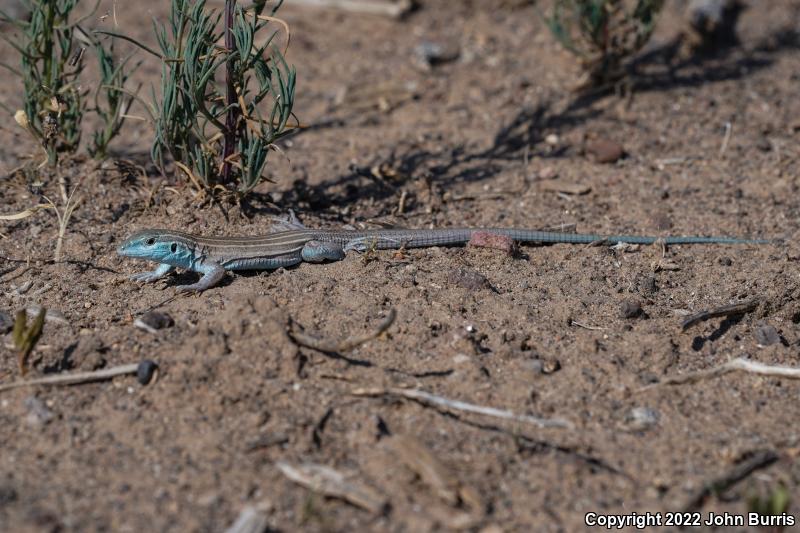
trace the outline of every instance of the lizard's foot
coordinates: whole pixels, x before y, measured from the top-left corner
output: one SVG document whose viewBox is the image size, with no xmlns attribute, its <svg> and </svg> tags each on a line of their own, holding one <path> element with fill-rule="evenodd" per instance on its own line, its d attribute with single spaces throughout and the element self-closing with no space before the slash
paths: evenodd
<svg viewBox="0 0 800 533">
<path fill-rule="evenodd" d="M 345 251 L 340 244 L 316 241 L 310 241 L 306 243 L 301 251 L 301 256 L 304 262 L 319 263 L 326 261 L 337 261 L 345 258 Z"/>
<path fill-rule="evenodd" d="M 161 263 L 158 268 L 153 271 L 140 273 L 130 276 L 130 280 L 148 283 L 153 283 L 164 277 L 171 272 L 175 270 L 175 267 Z"/>
<path fill-rule="evenodd" d="M 219 265 L 214 264 L 212 265 L 204 265 L 200 271 L 204 274 L 197 283 L 186 285 L 177 286 L 175 291 L 182 292 L 201 292 L 214 286 L 225 276 L 225 269 Z"/>
</svg>

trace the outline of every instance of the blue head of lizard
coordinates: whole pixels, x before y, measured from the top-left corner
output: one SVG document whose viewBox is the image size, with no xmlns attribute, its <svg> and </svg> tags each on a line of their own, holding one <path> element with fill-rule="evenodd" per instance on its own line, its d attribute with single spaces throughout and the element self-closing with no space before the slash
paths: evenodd
<svg viewBox="0 0 800 533">
<path fill-rule="evenodd" d="M 195 259 L 194 252 L 183 240 L 168 232 L 156 230 L 145 230 L 133 234 L 123 241 L 116 250 L 120 256 L 145 259 L 177 267 L 190 269 Z"/>
</svg>

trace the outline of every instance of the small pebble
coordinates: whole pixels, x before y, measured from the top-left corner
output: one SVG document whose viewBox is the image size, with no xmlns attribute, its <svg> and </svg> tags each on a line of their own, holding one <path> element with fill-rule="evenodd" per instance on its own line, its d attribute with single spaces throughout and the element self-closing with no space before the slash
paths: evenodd
<svg viewBox="0 0 800 533">
<path fill-rule="evenodd" d="M 159 330 L 171 327 L 174 325 L 174 321 L 170 315 L 155 311 L 151 311 L 140 317 L 134 321 L 134 326 L 140 329 L 142 329 L 151 333 L 155 333 Z"/>
<path fill-rule="evenodd" d="M 627 300 L 622 302 L 620 306 L 620 317 L 626 319 L 637 318 L 643 315 L 643 310 L 640 303 L 636 301 L 631 300 Z"/>
<path fill-rule="evenodd" d="M 658 423 L 660 417 L 658 412 L 648 407 L 635 407 L 628 412 L 626 416 L 627 429 L 630 431 L 640 431 L 648 429 Z"/>
<path fill-rule="evenodd" d="M 724 266 L 731 266 L 733 263 L 732 259 L 731 259 L 728 257 L 723 257 L 719 259 L 719 263 Z"/>
<path fill-rule="evenodd" d="M 559 136 L 551 133 L 552 134 L 548 134 L 545 138 L 545 142 L 549 145 L 554 146 L 559 144 L 560 140 Z"/>
<path fill-rule="evenodd" d="M 605 164 L 615 163 L 625 155 L 624 147 L 620 143 L 607 139 L 598 138 L 587 141 L 585 148 L 586 153 L 593 157 L 595 162 Z"/>
<path fill-rule="evenodd" d="M 137 380 L 141 385 L 145 385 L 149 384 L 158 366 L 154 361 L 147 359 L 140 362 L 137 368 Z"/>
<path fill-rule="evenodd" d="M 423 41 L 414 48 L 414 63 L 423 70 L 428 71 L 433 67 L 457 60 L 461 52 L 458 48 L 445 46 L 439 43 L 427 41 Z"/>
<path fill-rule="evenodd" d="M 758 346 L 764 347 L 780 343 L 781 339 L 780 335 L 776 329 L 772 325 L 760 324 L 755 331 L 755 337 Z"/>
</svg>

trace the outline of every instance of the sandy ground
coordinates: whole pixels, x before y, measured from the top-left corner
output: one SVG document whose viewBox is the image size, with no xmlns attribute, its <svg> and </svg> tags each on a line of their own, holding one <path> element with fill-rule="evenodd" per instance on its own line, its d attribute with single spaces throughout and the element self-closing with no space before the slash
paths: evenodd
<svg viewBox="0 0 800 533">
<path fill-rule="evenodd" d="M 668 45 L 685 26 L 672 5 L 644 57 L 632 97 L 576 98 L 568 89 L 581 74 L 574 60 L 555 43 L 532 8 L 481 2 L 426 1 L 404 21 L 287 6 L 282 13 L 294 31 L 289 58 L 298 71 L 297 115 L 310 128 L 283 142 L 269 169 L 275 183 L 262 185 L 246 207 L 200 205 L 185 182 L 154 173 L 147 154 L 152 133 L 147 123 L 131 122 L 106 162 L 77 159 L 43 175 L 43 193 L 57 198 L 60 177 L 82 200 L 69 223 L 62 263 L 52 262 L 58 224 L 51 211 L 0 225 L 0 309 L 9 314 L 34 303 L 61 312 L 69 325 L 47 322 L 28 377 L 105 368 L 151 359 L 160 365 L 156 381 L 143 387 L 133 376 L 71 387 L 18 389 L 0 393 L 0 531 L 223 531 L 247 507 L 259 508 L 271 530 L 583 531 L 586 513 L 701 512 L 746 514 L 755 495 L 765 497 L 784 486 L 793 498 L 799 482 L 798 381 L 736 373 L 679 386 L 644 386 L 744 357 L 766 364 L 800 366 L 800 281 L 797 270 L 800 102 L 799 12 L 795 1 L 752 2 L 741 18 L 739 46 L 686 60 Z M 728 235 L 786 239 L 782 245 L 647 247 L 626 250 L 572 245 L 525 246 L 512 258 L 494 249 L 442 248 L 348 256 L 343 262 L 227 276 L 222 284 L 198 296 L 174 296 L 173 286 L 197 279 L 189 272 L 146 287 L 127 279 L 150 265 L 116 257 L 114 247 L 134 229 L 160 225 L 205 234 L 261 234 L 289 208 L 311 227 L 388 223 L 410 227 L 473 225 L 539 227 L 573 224 L 582 232 L 669 235 Z M 0 213 L 15 213 L 40 202 L 15 168 L 38 150 L 9 119 L 0 125 Z M 545 427 L 435 406 L 389 394 L 367 397 L 352 394 L 362 388 L 406 388 L 527 416 L 564 420 L 569 427 Z M 167 3 L 144 0 L 133 6 L 103 2 L 96 26 L 117 27 L 151 44 L 150 16 L 164 17 Z M 299 486 L 280 470 L 312 463 L 336 470 L 352 484 L 351 502 Z M 291 330 L 335 340 L 373 331 L 393 308 L 397 317 L 386 333 L 347 353 L 326 353 L 296 344 Z M 700 310 L 755 300 L 758 307 L 744 315 L 711 319 L 682 332 L 681 320 Z M 613 164 L 599 164 L 584 149 L 593 138 L 622 143 L 627 156 Z M 414 50 L 426 41 L 458 52 L 457 59 L 423 69 Z M 0 384 L 20 379 L 10 333 L 0 337 Z M 151 309 L 171 316 L 175 324 L 153 334 L 134 327 L 133 320 Z M 18 107 L 20 83 L 6 75 L 0 81 L 0 102 Z M 147 86 L 157 82 L 158 65 L 148 60 L 136 76 Z M 722 489 L 703 498 L 702 487 L 725 477 Z M 559 193 L 566 185 L 585 194 Z"/>
</svg>

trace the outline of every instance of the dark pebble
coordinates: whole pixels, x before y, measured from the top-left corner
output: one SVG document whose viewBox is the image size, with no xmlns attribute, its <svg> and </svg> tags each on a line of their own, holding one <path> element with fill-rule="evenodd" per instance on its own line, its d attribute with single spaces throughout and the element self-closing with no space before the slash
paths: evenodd
<svg viewBox="0 0 800 533">
<path fill-rule="evenodd" d="M 761 324 L 755 329 L 755 336 L 758 346 L 770 346 L 781 342 L 781 337 L 777 330 L 773 326 Z"/>
<path fill-rule="evenodd" d="M 0 311 L 0 335 L 6 334 L 11 331 L 13 327 L 14 321 L 13 317 L 8 313 L 4 311 Z"/>
<path fill-rule="evenodd" d="M 640 317 L 642 315 L 643 311 L 640 303 L 635 301 L 625 300 L 627 301 L 623 301 L 620 307 L 620 316 L 627 319 Z"/>
<path fill-rule="evenodd" d="M 151 311 L 140 317 L 140 320 L 148 326 L 157 330 L 174 326 L 174 319 L 168 314 L 155 311 Z"/>
<path fill-rule="evenodd" d="M 724 266 L 731 266 L 733 262 L 729 257 L 723 257 L 719 259 L 719 263 Z"/>
<path fill-rule="evenodd" d="M 137 370 L 137 378 L 138 382 L 142 385 L 148 385 L 158 367 L 158 366 L 154 361 L 150 360 L 144 360 L 139 363 Z"/>
</svg>

